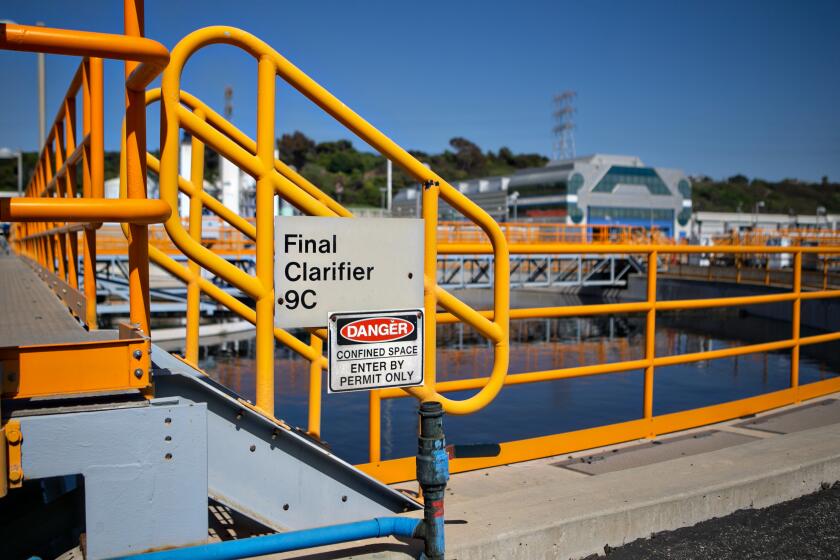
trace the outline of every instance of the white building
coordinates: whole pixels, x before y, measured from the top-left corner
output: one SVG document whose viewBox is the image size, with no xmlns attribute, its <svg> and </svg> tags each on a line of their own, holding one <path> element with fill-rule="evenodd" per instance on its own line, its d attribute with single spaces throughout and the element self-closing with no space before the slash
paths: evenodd
<svg viewBox="0 0 840 560">
<path fill-rule="evenodd" d="M 680 170 L 645 166 L 639 157 L 595 154 L 568 160 L 550 162 L 544 167 L 519 170 L 510 176 L 482 178 L 451 183 L 498 220 L 543 220 L 571 224 L 624 225 L 654 228 L 670 236 L 684 237 L 688 235 L 691 216 L 691 186 L 689 178 Z M 394 199 L 394 215 L 416 215 L 419 204 L 416 190 L 404 189 Z M 456 219 L 460 217 L 447 205 L 441 204 L 441 219 Z"/>
</svg>

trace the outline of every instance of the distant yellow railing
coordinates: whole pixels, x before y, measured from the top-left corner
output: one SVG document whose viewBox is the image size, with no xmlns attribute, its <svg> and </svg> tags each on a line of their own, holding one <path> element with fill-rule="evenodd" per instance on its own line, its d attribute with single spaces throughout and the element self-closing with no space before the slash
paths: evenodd
<svg viewBox="0 0 840 560">
<path fill-rule="evenodd" d="M 196 233 L 201 232 L 200 242 L 218 255 L 243 257 L 256 256 L 255 231 L 255 218 L 239 216 L 201 188 L 195 189 L 193 180 L 179 177 L 179 191 L 201 204 L 202 212 L 205 208 L 213 211 L 212 217 L 205 214 L 201 217 L 200 231 L 194 229 L 199 226 L 197 219 L 191 221 L 190 217 L 181 217 L 182 226 L 188 230 L 192 226 Z M 506 222 L 499 225 L 508 243 L 620 243 L 647 244 L 666 241 L 657 230 L 651 231 L 633 226 L 586 226 L 546 223 Z M 442 221 L 437 226 L 437 243 L 486 242 L 487 238 L 481 229 L 470 221 Z M 307 185 L 310 194 L 317 190 L 320 200 L 338 215 L 348 217 L 351 213 L 277 159 L 276 170 L 297 185 Z M 117 230 L 108 227 L 100 230 L 99 248 L 102 254 L 118 255 L 126 253 L 125 236 Z M 157 225 L 149 228 L 150 243 L 170 255 L 180 255 L 181 251 L 171 240 L 163 227 Z M 182 92 L 183 102 L 197 112 L 200 106 L 202 115 L 213 114 L 212 121 L 218 124 L 217 115 L 208 107 L 186 92 Z M 153 171 L 159 169 L 159 160 L 149 154 L 146 159 Z M 198 155 L 194 160 L 198 172 L 203 172 L 198 163 Z M 149 93 L 157 100 L 159 96 L 156 89 Z M 200 140 L 194 140 L 199 151 L 203 145 Z"/>
<path fill-rule="evenodd" d="M 743 232 L 733 231 L 725 235 L 714 236 L 708 250 L 703 257 L 707 260 L 703 271 L 700 275 L 711 281 L 717 279 L 733 280 L 737 283 L 762 283 L 767 286 L 779 282 L 779 269 L 790 268 L 793 251 L 778 251 L 774 253 L 753 253 L 745 252 L 734 255 L 722 253 L 713 249 L 719 246 L 764 246 L 784 248 L 801 246 L 808 247 L 840 247 L 840 232 L 828 229 L 782 228 L 775 230 L 759 230 Z M 839 281 L 840 258 L 829 252 L 806 253 L 807 260 L 802 264 L 806 272 L 806 283 L 813 284 L 816 279 L 824 290 L 831 284 Z M 699 276 L 696 267 L 676 266 L 673 272 L 685 276 Z M 817 280 L 813 271 L 819 271 Z M 759 270 L 764 271 L 759 275 L 755 272 Z M 729 269 L 735 272 L 728 275 Z"/>
<path fill-rule="evenodd" d="M 513 244 L 509 247 L 511 254 L 646 254 L 647 258 L 646 297 L 644 301 L 510 310 L 510 319 L 583 317 L 601 315 L 644 313 L 646 318 L 644 356 L 640 359 L 507 375 L 504 386 L 533 383 L 638 370 L 645 371 L 641 419 L 572 432 L 502 443 L 498 457 L 453 459 L 450 466 L 453 473 L 545 457 L 687 429 L 771 409 L 840 390 L 840 376 L 806 385 L 799 384 L 799 359 L 801 346 L 840 341 L 840 332 L 801 337 L 801 302 L 840 297 L 840 290 L 802 291 L 802 255 L 825 254 L 840 255 L 840 247 L 785 247 L 729 246 L 713 247 L 716 252 L 734 255 L 749 253 L 794 254 L 790 291 L 783 293 L 721 298 L 677 300 L 661 300 L 657 298 L 657 269 L 661 255 L 709 253 L 709 247 L 661 245 Z M 657 416 L 653 414 L 653 388 L 655 368 L 781 350 L 791 351 L 790 387 L 780 391 L 716 405 Z M 776 341 L 672 356 L 657 356 L 655 352 L 656 312 L 745 306 L 789 301 L 792 305 L 791 336 Z M 370 428 L 371 437 L 369 444 L 370 461 L 359 468 L 388 483 L 413 479 L 413 457 L 381 461 L 381 443 L 378 436 L 380 401 L 371 405 Z M 473 390 L 483 387 L 489 381 L 485 376 L 437 383 L 437 392 Z M 437 246 L 441 254 L 486 254 L 491 251 L 489 245 L 461 243 Z M 377 392 L 377 400 L 405 397 L 401 390 L 387 389 Z M 456 323 L 460 319 L 450 314 L 438 314 L 438 324 Z M 492 311 L 482 311 L 481 316 L 492 318 Z"/>
<path fill-rule="evenodd" d="M 643 243 L 662 242 L 666 237 L 656 228 L 647 228 L 635 226 L 613 225 L 570 225 L 562 223 L 536 222 L 504 222 L 498 224 L 509 243 Z M 486 242 L 487 238 L 481 229 L 470 221 L 443 221 L 438 224 L 438 243 L 465 243 Z"/>
</svg>

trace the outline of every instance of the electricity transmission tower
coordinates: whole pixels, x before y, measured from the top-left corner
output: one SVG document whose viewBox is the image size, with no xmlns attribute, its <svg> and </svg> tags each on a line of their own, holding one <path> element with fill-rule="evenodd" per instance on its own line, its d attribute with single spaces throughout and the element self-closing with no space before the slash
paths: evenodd
<svg viewBox="0 0 840 560">
<path fill-rule="evenodd" d="M 576 92 L 571 90 L 567 90 L 554 95 L 553 99 L 554 109 L 553 114 L 554 122 L 553 133 L 554 137 L 553 152 L 553 159 L 558 160 L 573 159 L 575 156 L 574 126 L 573 116 L 576 111 L 573 104 L 576 97 Z"/>
</svg>

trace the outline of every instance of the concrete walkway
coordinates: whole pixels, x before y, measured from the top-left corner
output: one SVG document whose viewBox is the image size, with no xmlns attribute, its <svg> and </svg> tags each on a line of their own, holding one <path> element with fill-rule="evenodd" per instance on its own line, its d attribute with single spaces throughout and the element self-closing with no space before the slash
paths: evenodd
<svg viewBox="0 0 840 560">
<path fill-rule="evenodd" d="M 762 508 L 819 490 L 822 483 L 840 481 L 840 402 L 835 395 L 798 406 L 660 438 L 655 442 L 641 441 L 570 455 L 454 475 L 446 496 L 447 558 L 460 560 L 582 558 L 658 532 L 688 526 L 744 508 Z M 322 560 L 344 558 L 375 560 L 416 558 L 421 549 L 417 542 L 382 539 L 291 554 L 276 555 L 272 558 L 302 558 Z M 411 483 L 395 486 L 416 489 Z"/>
</svg>

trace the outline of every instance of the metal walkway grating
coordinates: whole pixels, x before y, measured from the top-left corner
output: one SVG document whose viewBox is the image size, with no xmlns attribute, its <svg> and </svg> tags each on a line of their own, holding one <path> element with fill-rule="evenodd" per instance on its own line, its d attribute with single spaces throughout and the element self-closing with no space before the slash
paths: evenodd
<svg viewBox="0 0 840 560">
<path fill-rule="evenodd" d="M 15 256 L 0 256 L 0 328 L 0 347 L 63 343 L 70 343 L 112 339 L 115 335 L 114 331 L 87 331 L 74 319 L 65 305 L 23 260 Z"/>
</svg>

